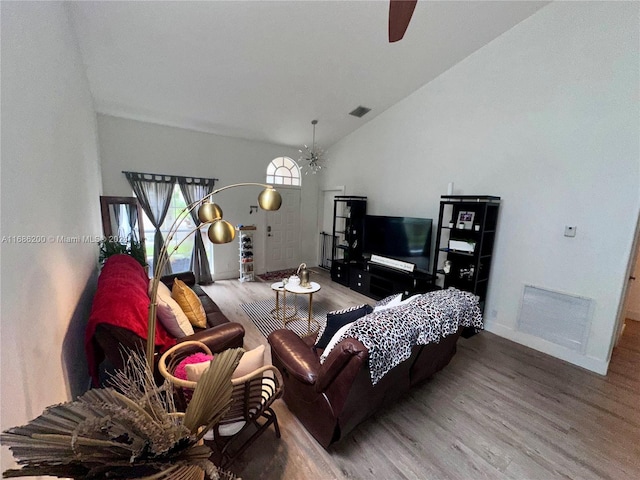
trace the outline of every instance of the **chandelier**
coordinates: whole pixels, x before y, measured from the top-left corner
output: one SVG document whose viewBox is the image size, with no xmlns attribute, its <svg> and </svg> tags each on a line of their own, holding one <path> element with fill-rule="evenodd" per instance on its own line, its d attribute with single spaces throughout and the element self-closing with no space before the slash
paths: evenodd
<svg viewBox="0 0 640 480">
<path fill-rule="evenodd" d="M 323 157 L 324 151 L 318 148 L 315 141 L 315 129 L 318 121 L 314 119 L 311 123 L 313 126 L 313 140 L 311 148 L 304 144 L 304 150 L 300 149 L 299 151 L 301 155 L 299 161 L 306 175 L 310 172 L 315 175 L 323 167 L 321 162 L 325 162 L 327 160 Z"/>
</svg>

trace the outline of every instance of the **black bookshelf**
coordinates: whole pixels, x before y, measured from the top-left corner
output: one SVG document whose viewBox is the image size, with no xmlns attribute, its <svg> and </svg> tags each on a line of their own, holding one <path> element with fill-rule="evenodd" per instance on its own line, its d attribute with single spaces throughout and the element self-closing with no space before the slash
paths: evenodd
<svg viewBox="0 0 640 480">
<path fill-rule="evenodd" d="M 501 199 L 495 196 L 450 195 L 441 197 L 436 240 L 436 248 L 433 266 L 433 275 L 441 280 L 444 288 L 452 287 L 471 292 L 478 296 L 483 310 L 488 288 L 495 240 L 498 222 L 498 216 Z"/>
<path fill-rule="evenodd" d="M 333 231 L 331 259 L 331 279 L 348 287 L 350 283 L 350 269 L 352 265 L 361 264 L 363 260 L 362 255 L 364 228 L 364 220 L 366 215 L 367 197 L 361 196 L 334 196 Z"/>
</svg>

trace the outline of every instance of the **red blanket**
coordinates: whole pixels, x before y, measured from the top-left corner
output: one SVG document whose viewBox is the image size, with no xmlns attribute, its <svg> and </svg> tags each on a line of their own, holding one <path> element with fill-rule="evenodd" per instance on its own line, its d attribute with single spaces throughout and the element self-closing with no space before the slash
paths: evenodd
<svg viewBox="0 0 640 480">
<path fill-rule="evenodd" d="M 89 366 L 89 372 L 92 378 L 94 385 L 98 385 L 98 366 L 104 358 L 104 353 L 98 344 L 92 339 L 97 326 L 103 323 L 125 328 L 131 331 L 143 339 L 147 338 L 148 309 L 150 301 L 147 290 L 149 282 L 146 272 L 138 262 L 128 255 L 113 255 L 106 261 L 100 274 L 90 316 L 85 335 L 85 349 Z M 160 322 L 156 322 L 155 346 L 163 351 L 175 344 L 175 340 L 166 330 Z"/>
</svg>

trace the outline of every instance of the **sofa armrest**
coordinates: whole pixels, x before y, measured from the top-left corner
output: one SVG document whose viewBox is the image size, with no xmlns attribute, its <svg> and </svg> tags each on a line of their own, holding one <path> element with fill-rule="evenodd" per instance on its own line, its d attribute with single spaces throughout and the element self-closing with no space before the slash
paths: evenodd
<svg viewBox="0 0 640 480">
<path fill-rule="evenodd" d="M 272 350 L 272 357 L 276 357 L 274 364 L 280 363 L 289 375 L 301 382 L 305 384 L 312 385 L 316 382 L 321 365 L 317 356 L 311 348 L 296 334 L 292 330 L 281 329 L 273 332 L 267 337 Z M 284 375 L 286 372 L 280 372 Z"/>
<path fill-rule="evenodd" d="M 177 273 L 163 276 L 159 279 L 170 289 L 171 289 L 173 285 L 174 279 L 177 278 L 184 282 L 186 285 L 191 286 L 195 285 L 195 277 L 194 272 L 188 271 L 186 272 Z"/>
<path fill-rule="evenodd" d="M 178 343 L 185 341 L 196 340 L 205 344 L 215 353 L 231 348 L 242 347 L 245 332 L 244 328 L 241 324 L 234 322 L 230 322 L 203 330 L 177 340 Z"/>
<path fill-rule="evenodd" d="M 317 383 L 316 384 L 316 390 L 320 392 L 325 390 L 338 376 L 349 362 L 357 355 L 359 360 L 357 368 L 359 369 L 368 356 L 368 351 L 362 343 L 353 338 L 346 338 L 335 346 L 321 366 Z"/>
</svg>

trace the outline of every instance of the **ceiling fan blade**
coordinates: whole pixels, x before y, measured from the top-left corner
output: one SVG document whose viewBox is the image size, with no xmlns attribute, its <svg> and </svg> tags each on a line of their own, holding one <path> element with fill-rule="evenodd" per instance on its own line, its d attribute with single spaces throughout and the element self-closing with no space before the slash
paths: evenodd
<svg viewBox="0 0 640 480">
<path fill-rule="evenodd" d="M 389 42 L 392 43 L 402 39 L 408 27 L 417 2 L 417 0 L 390 0 L 389 17 Z"/>
</svg>

